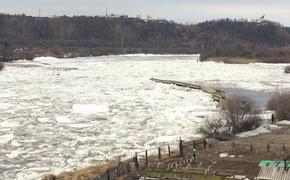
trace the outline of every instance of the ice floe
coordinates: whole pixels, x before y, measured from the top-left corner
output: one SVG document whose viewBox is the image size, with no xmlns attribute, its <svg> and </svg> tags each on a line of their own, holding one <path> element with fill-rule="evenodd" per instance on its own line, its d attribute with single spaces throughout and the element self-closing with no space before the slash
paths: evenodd
<svg viewBox="0 0 290 180">
<path fill-rule="evenodd" d="M 56 116 L 56 121 L 59 123 L 71 123 L 71 119 L 67 118 L 69 117 L 63 116 Z"/>
<path fill-rule="evenodd" d="M 0 146 L 2 144 L 6 144 L 12 140 L 14 139 L 14 135 L 12 134 L 3 134 L 5 135 L 0 135 Z"/>
<path fill-rule="evenodd" d="M 74 104 L 72 108 L 73 109 L 73 113 L 88 114 L 94 114 L 108 112 L 109 110 L 109 108 L 107 106 L 103 105 L 86 104 Z"/>
</svg>

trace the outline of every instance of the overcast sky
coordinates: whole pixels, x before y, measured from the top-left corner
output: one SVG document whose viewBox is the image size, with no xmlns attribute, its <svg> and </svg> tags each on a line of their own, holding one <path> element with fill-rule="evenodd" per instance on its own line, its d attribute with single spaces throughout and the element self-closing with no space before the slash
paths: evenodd
<svg viewBox="0 0 290 180">
<path fill-rule="evenodd" d="M 265 14 L 267 19 L 280 22 L 284 25 L 290 26 L 290 0 L 0 0 L 0 12 L 12 14 L 20 14 L 24 13 L 28 15 L 38 16 L 40 8 L 42 16 L 57 15 L 66 15 L 70 16 L 75 15 L 105 15 L 107 7 L 110 14 L 128 15 L 132 17 L 139 15 L 144 18 L 148 15 L 152 16 L 154 18 L 162 18 L 184 23 L 189 22 L 197 23 L 206 20 L 229 17 L 232 18 L 239 18 L 256 19 Z"/>
</svg>

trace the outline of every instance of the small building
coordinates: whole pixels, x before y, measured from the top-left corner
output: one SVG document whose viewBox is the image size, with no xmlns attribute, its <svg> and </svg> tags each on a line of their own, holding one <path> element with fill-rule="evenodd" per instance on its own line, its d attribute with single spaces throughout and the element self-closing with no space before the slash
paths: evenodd
<svg viewBox="0 0 290 180">
<path fill-rule="evenodd" d="M 256 179 L 261 180 L 290 180 L 290 169 L 289 171 L 290 165 L 290 161 L 274 161 L 262 160 L 259 164 L 260 170 L 258 175 Z"/>
</svg>

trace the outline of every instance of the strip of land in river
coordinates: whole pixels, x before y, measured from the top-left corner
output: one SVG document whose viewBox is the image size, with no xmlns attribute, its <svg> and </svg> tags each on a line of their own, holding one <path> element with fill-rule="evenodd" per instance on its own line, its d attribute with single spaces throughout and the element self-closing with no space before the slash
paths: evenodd
<svg viewBox="0 0 290 180">
<path fill-rule="evenodd" d="M 226 98 L 226 96 L 225 92 L 214 88 L 209 86 L 205 86 L 182 82 L 178 81 L 170 80 L 165 80 L 153 78 L 151 78 L 151 80 L 158 83 L 171 84 L 178 86 L 184 87 L 187 88 L 200 90 L 204 92 L 212 95 L 213 100 L 221 104 Z"/>
</svg>

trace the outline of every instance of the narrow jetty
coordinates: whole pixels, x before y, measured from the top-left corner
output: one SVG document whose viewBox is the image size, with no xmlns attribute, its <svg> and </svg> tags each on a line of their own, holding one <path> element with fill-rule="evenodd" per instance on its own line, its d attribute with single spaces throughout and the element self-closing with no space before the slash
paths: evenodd
<svg viewBox="0 0 290 180">
<path fill-rule="evenodd" d="M 201 85 L 192 84 L 178 81 L 170 80 L 165 80 L 153 78 L 149 79 L 151 80 L 158 83 L 171 84 L 178 86 L 187 88 L 200 90 L 204 92 L 212 95 L 213 100 L 221 104 L 226 98 L 226 96 L 225 92 L 218 89 L 213 88 L 213 87 Z"/>
</svg>

